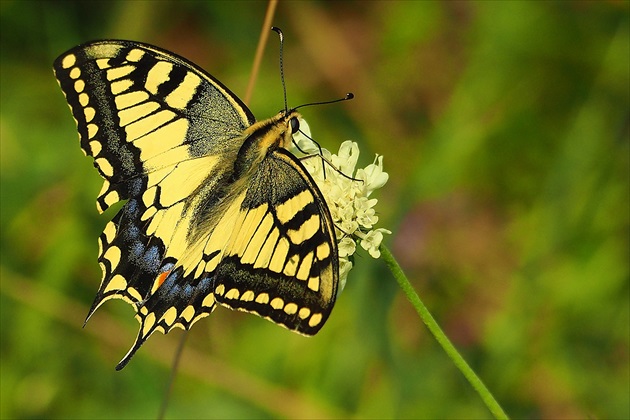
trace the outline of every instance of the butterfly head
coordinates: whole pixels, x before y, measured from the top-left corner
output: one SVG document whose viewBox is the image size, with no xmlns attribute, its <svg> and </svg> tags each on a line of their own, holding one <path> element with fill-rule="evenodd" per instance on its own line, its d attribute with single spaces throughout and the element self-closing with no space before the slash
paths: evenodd
<svg viewBox="0 0 630 420">
<path fill-rule="evenodd" d="M 293 135 L 299 131 L 300 127 L 300 121 L 301 115 L 293 109 L 286 111 L 281 111 L 275 116 L 265 121 L 260 121 L 260 127 L 257 131 L 263 134 L 261 145 L 265 149 L 272 149 L 280 147 L 286 149 L 290 147 L 293 140 Z"/>
</svg>

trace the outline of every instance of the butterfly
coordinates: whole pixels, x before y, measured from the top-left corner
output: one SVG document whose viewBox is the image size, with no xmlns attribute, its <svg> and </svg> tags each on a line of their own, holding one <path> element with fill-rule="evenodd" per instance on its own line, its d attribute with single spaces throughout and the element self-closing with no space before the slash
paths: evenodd
<svg viewBox="0 0 630 420">
<path fill-rule="evenodd" d="M 217 79 L 189 61 L 173 53 L 148 44 L 118 40 L 89 42 L 71 49 L 54 60 L 54 72 L 77 123 L 82 151 L 91 157 L 104 182 L 96 202 L 99 213 L 120 201 L 127 201 L 100 234 L 98 261 L 104 275 L 85 322 L 107 300 L 120 297 L 134 307 L 140 326 L 135 342 L 115 369 L 121 370 L 154 331 L 166 333 L 176 327 L 188 330 L 198 320 L 209 315 L 218 305 L 253 313 L 303 335 L 315 335 L 327 320 L 336 300 L 339 278 L 338 250 L 333 222 L 323 195 L 298 158 L 287 150 L 300 125 L 297 110 L 286 109 L 270 119 L 257 121 L 245 104 Z"/>
</svg>

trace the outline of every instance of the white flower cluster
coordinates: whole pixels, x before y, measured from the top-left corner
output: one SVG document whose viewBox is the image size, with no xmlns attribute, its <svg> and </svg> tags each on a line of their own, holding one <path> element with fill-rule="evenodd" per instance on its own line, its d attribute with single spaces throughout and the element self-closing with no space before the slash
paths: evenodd
<svg viewBox="0 0 630 420">
<path fill-rule="evenodd" d="M 373 163 L 364 168 L 355 169 L 359 155 L 358 144 L 349 140 L 342 143 L 338 154 L 333 154 L 322 147 L 321 154 L 328 163 L 319 158 L 320 150 L 311 139 L 310 130 L 305 120 L 300 119 L 300 131 L 293 136 L 295 144 L 293 152 L 301 151 L 312 157 L 302 159 L 302 163 L 318 185 L 328 205 L 335 226 L 339 252 L 340 280 L 339 292 L 344 288 L 348 274 L 353 266 L 353 256 L 357 247 L 357 242 L 374 258 L 380 258 L 379 247 L 385 233 L 390 234 L 390 230 L 373 227 L 379 221 L 374 208 L 378 200 L 370 197 L 373 191 L 380 188 L 387 182 L 389 175 L 383 171 L 383 156 L 377 155 Z"/>
</svg>

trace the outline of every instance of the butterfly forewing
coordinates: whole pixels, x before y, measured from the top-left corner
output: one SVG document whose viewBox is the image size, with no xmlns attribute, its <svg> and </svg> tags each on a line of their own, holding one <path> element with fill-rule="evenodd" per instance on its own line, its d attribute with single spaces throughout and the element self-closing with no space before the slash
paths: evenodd
<svg viewBox="0 0 630 420">
<path fill-rule="evenodd" d="M 232 140 L 240 136 L 244 129 L 256 120 L 241 101 L 219 82 L 191 63 L 173 54 L 148 45 L 125 41 L 102 41 L 76 47 L 58 58 L 54 65 L 55 72 L 76 120 L 84 152 L 94 158 L 95 165 L 106 181 L 98 200 L 99 210 L 103 211 L 113 203 L 140 193 L 142 189 L 132 179 L 163 169 L 189 159 L 209 155 L 234 154 L 240 145 Z"/>
<path fill-rule="evenodd" d="M 166 333 L 174 327 L 189 328 L 195 321 L 211 313 L 217 301 L 229 307 L 256 313 L 295 331 L 308 335 L 316 333 L 326 320 L 335 301 L 338 278 L 337 250 L 331 217 L 320 191 L 297 159 L 284 150 L 275 147 L 283 141 L 249 142 L 249 156 L 263 156 L 258 161 L 246 160 L 240 152 L 248 138 L 259 136 L 253 115 L 242 102 L 221 83 L 187 60 L 157 47 L 129 41 L 97 41 L 74 48 L 55 60 L 54 71 L 77 123 L 82 150 L 92 158 L 104 181 L 96 206 L 102 212 L 119 200 L 128 200 L 99 237 L 99 260 L 104 276 L 88 317 L 109 298 L 121 298 L 132 304 L 141 323 L 136 342 L 117 368 L 122 368 L 141 345 L 155 330 Z M 289 123 L 282 115 L 261 124 L 267 136 L 271 126 Z"/>
</svg>

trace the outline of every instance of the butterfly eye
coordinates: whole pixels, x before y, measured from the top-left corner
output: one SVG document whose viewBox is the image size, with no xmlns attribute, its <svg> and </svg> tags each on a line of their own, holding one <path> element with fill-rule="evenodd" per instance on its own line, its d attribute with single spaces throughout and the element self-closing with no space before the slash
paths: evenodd
<svg viewBox="0 0 630 420">
<path fill-rule="evenodd" d="M 292 117 L 290 121 L 291 128 L 292 134 L 297 133 L 300 127 L 298 119 L 296 117 Z"/>
</svg>

